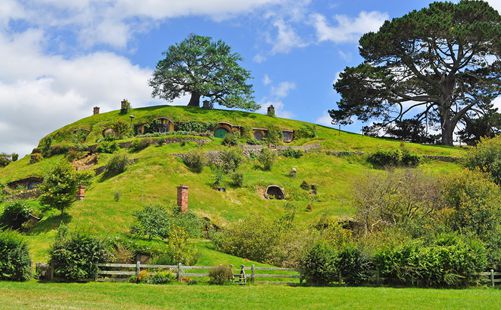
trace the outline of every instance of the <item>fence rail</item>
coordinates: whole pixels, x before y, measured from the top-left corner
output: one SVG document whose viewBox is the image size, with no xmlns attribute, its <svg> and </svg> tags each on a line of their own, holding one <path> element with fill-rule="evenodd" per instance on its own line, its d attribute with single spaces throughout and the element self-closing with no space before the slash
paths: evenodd
<svg viewBox="0 0 501 310">
<path fill-rule="evenodd" d="M 98 280 L 102 280 L 106 279 L 119 281 L 124 279 L 124 277 L 138 276 L 141 270 L 170 270 L 175 273 L 177 281 L 182 281 L 183 277 L 209 277 L 209 271 L 216 266 L 185 266 L 181 264 L 175 265 L 164 265 L 142 264 L 139 261 L 135 264 L 129 264 L 107 263 L 98 264 Z M 274 279 L 278 280 L 287 279 L 299 279 L 300 283 L 302 280 L 298 271 L 290 268 L 270 267 L 257 267 L 254 265 L 249 266 L 241 265 L 238 273 L 234 273 L 234 279 L 241 284 L 245 284 L 249 281 L 253 283 L 262 279 L 270 280 Z M 230 265 L 233 270 L 237 269 Z M 270 272 L 268 273 L 260 273 L 262 272 Z"/>
</svg>

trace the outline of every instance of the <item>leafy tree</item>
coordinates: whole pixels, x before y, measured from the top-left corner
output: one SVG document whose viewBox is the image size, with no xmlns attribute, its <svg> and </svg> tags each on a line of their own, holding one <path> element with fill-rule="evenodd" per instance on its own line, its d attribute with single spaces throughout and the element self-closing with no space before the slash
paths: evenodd
<svg viewBox="0 0 501 310">
<path fill-rule="evenodd" d="M 501 113 L 496 112 L 493 108 L 493 111 L 485 114 L 485 115 L 475 118 L 465 117 L 464 121 L 465 125 L 463 129 L 458 132 L 460 139 L 469 145 L 475 145 L 483 138 L 491 138 L 497 135 L 501 134 Z"/>
<path fill-rule="evenodd" d="M 501 135 L 491 139 L 481 139 L 481 142 L 472 150 L 468 154 L 466 160 L 466 166 L 470 169 L 477 169 L 485 173 L 489 174 L 494 182 L 500 186 L 501 186 Z"/>
<path fill-rule="evenodd" d="M 44 205 L 60 210 L 62 215 L 66 208 L 70 207 L 72 202 L 76 199 L 76 193 L 79 183 L 79 179 L 73 168 L 67 162 L 62 162 L 55 167 L 45 176 L 44 181 L 40 187 L 42 193 L 40 197 L 40 202 Z"/>
<path fill-rule="evenodd" d="M 438 124 L 441 130 L 441 143 L 448 145 L 453 145 L 453 133 L 459 122 L 465 119 L 468 113 L 483 115 L 492 108 L 492 100 L 501 94 L 501 41 L 498 36 L 501 31 L 501 15 L 485 2 L 463 0 L 456 4 L 449 2 L 435 2 L 428 7 L 385 22 L 378 32 L 367 33 L 360 40 L 360 54 L 365 59 L 363 63 L 355 67 L 347 67 L 333 87 L 342 97 L 338 104 L 338 110 L 329 110 L 331 116 L 336 122 L 356 115 L 362 122 L 374 118 L 382 120 L 382 125 L 387 126 L 396 121 L 401 121 L 404 115 L 413 114 L 421 121 L 426 118 L 433 124 Z"/>
<path fill-rule="evenodd" d="M 376 123 L 370 126 L 365 126 L 361 129 L 364 135 L 379 137 L 387 137 L 394 138 L 400 140 L 417 143 L 428 143 L 433 142 L 433 139 L 426 133 L 425 126 L 419 119 L 414 118 L 410 119 L 404 119 L 395 121 L 391 126 L 384 126 L 380 123 Z"/>
<path fill-rule="evenodd" d="M 238 64 L 242 57 L 237 53 L 232 52 L 230 46 L 221 40 L 214 42 L 211 38 L 192 34 L 188 38 L 177 44 L 170 46 L 164 54 L 165 58 L 159 61 L 150 83 L 153 88 L 153 96 L 171 101 L 187 93 L 192 94 L 188 106 L 200 107 L 200 97 L 207 98 L 210 103 L 216 103 L 231 108 L 240 108 L 254 111 L 260 107 L 254 102 L 252 85 L 246 83 L 250 77 L 250 73 Z"/>
<path fill-rule="evenodd" d="M 147 206 L 142 210 L 135 213 L 134 215 L 136 219 L 135 222 L 131 228 L 131 233 L 135 235 L 142 236 L 147 236 L 150 241 L 154 237 L 167 238 L 169 233 L 169 228 L 170 224 L 169 215 L 166 209 L 162 207 L 158 206 Z"/>
</svg>

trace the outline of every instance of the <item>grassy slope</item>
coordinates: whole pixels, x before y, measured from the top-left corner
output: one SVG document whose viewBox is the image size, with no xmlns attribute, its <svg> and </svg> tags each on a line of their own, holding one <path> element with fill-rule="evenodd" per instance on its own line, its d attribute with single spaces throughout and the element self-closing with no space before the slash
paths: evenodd
<svg viewBox="0 0 501 310">
<path fill-rule="evenodd" d="M 277 217 L 285 213 L 286 201 L 265 200 L 262 195 L 266 185 L 277 184 L 285 189 L 289 201 L 298 208 L 298 221 L 306 223 L 314 221 L 325 215 L 342 217 L 352 215 L 351 194 L 358 181 L 370 172 L 382 173 L 373 169 L 361 157 L 334 157 L 321 152 L 307 154 L 300 159 L 280 158 L 270 173 L 254 168 L 255 162 L 248 160 L 241 169 L 245 176 L 244 188 L 234 189 L 228 186 L 225 193 L 214 191 L 209 187 L 213 177 L 208 167 L 200 174 L 191 173 L 173 154 L 192 151 L 198 146 L 189 143 L 184 146 L 174 144 L 148 148 L 140 152 L 128 155 L 138 160 L 125 173 L 103 181 L 97 177 L 87 192 L 86 199 L 75 203 L 64 218 L 53 216 L 45 217 L 30 234 L 30 242 L 36 260 L 46 259 L 48 248 L 53 239 L 55 229 L 61 221 L 69 222 L 70 227 L 98 234 L 125 233 L 130 225 L 133 212 L 151 204 L 174 205 L 176 196 L 176 185 L 185 184 L 190 185 L 190 208 L 201 216 L 206 216 L 218 225 L 255 215 Z M 180 107 L 153 107 L 133 110 L 137 123 L 152 117 L 166 116 L 176 121 L 187 121 L 192 120 L 208 122 L 226 121 L 237 125 L 263 127 L 272 125 L 295 129 L 301 128 L 306 123 L 242 112 L 214 110 L 210 111 Z M 334 150 L 338 151 L 353 150 L 369 152 L 381 148 L 399 148 L 400 142 L 367 137 L 317 126 L 318 137 L 312 141 L 300 140 L 292 144 L 320 142 L 323 150 Z M 44 175 L 48 169 L 64 158 L 60 156 L 55 156 L 32 165 L 27 157 L 0 170 L 0 184 L 31 175 Z M 122 116 L 115 111 L 83 119 L 56 132 L 70 132 L 78 127 L 93 128 L 86 143 L 93 144 L 107 124 L 119 118 L 128 121 L 128 115 Z M 456 148 L 418 145 L 405 143 L 406 148 L 422 154 L 460 156 L 464 151 Z M 460 168 L 455 164 L 432 161 L 427 161 L 418 169 L 443 174 Z M 304 181 L 318 185 L 318 195 L 312 198 L 298 186 Z M 206 151 L 222 148 L 220 139 L 216 139 L 201 148 Z M 297 167 L 298 174 L 296 178 L 286 176 L 292 167 Z M 100 164 L 105 163 L 111 155 L 101 154 Z M 311 202 L 314 211 L 306 213 L 305 208 Z M 121 198 L 119 202 L 114 202 L 114 195 L 118 192 Z"/>
<path fill-rule="evenodd" d="M 247 309 L 330 309 L 334 308 L 347 309 L 497 309 L 501 296 L 501 291 L 492 289 L 444 290 L 407 288 L 403 289 L 391 288 L 370 288 L 366 287 L 352 288 L 330 288 L 271 286 L 264 285 L 242 287 L 238 286 L 172 285 L 162 286 L 109 283 L 68 284 L 64 283 L 37 283 L 33 281 L 28 283 L 0 282 L 0 303 L 3 309 L 50 309 L 56 308 L 97 309 Z"/>
</svg>

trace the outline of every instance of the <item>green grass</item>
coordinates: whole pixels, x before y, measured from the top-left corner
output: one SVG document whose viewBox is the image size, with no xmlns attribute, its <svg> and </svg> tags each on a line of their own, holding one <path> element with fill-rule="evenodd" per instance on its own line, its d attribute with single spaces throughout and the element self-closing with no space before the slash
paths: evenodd
<svg viewBox="0 0 501 310">
<path fill-rule="evenodd" d="M 39 283 L 32 281 L 27 283 L 0 282 L 0 304 L 2 309 L 63 309 L 67 308 L 78 309 L 331 309 L 335 308 L 344 309 L 497 309 L 501 300 L 501 291 L 492 289 L 442 290 L 435 289 L 395 288 L 370 288 L 366 287 L 354 288 L 336 287 L 330 288 L 274 286 L 269 285 L 249 286 L 242 286 L 172 285 L 163 286 L 109 283 L 90 283 L 82 284 L 70 283 Z"/>
</svg>

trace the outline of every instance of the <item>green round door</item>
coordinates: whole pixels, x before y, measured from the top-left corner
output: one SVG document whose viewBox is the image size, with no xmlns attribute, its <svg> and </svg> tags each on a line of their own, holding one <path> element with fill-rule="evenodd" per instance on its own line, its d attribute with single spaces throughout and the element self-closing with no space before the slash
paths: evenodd
<svg viewBox="0 0 501 310">
<path fill-rule="evenodd" d="M 226 129 L 222 128 L 217 128 L 214 132 L 214 136 L 218 138 L 224 138 L 228 133 L 228 131 Z"/>
</svg>

